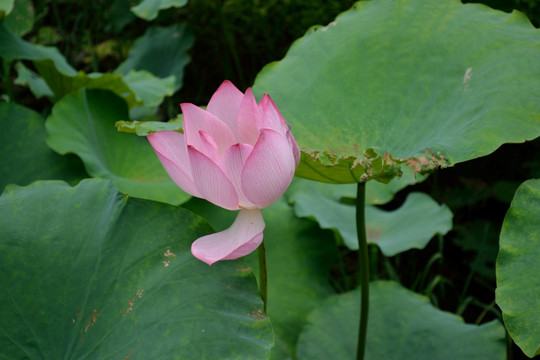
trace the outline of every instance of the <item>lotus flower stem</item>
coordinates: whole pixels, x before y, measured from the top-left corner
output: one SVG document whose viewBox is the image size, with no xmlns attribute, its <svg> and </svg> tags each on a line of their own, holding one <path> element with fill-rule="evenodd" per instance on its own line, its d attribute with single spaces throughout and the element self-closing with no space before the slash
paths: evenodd
<svg viewBox="0 0 540 360">
<path fill-rule="evenodd" d="M 264 306 L 264 312 L 266 315 L 267 307 L 267 274 L 266 255 L 264 239 L 259 246 L 258 249 L 259 274 L 259 285 L 260 291 Z"/>
<path fill-rule="evenodd" d="M 356 217 L 357 233 L 359 246 L 358 263 L 359 269 L 358 276 L 361 293 L 360 312 L 357 351 L 357 360 L 363 360 L 364 358 L 367 330 L 369 306 L 369 263 L 365 222 L 365 183 L 358 183 L 357 189 L 356 208 Z"/>
</svg>

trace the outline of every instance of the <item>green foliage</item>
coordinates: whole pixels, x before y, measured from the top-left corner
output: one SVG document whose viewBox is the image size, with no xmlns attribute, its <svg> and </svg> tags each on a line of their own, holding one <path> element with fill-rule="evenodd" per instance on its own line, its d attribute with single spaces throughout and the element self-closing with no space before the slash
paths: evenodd
<svg viewBox="0 0 540 360">
<path fill-rule="evenodd" d="M 172 7 L 181 7 L 187 4 L 188 0 L 142 0 L 139 4 L 131 8 L 131 11 L 139 17 L 149 21 L 154 20 L 157 16 L 159 11 L 165 9 Z"/>
<path fill-rule="evenodd" d="M 14 82 L 16 84 L 28 87 L 36 99 L 38 99 L 45 96 L 49 98 L 54 98 L 54 94 L 43 78 L 31 70 L 26 67 L 22 62 L 18 62 L 14 65 L 18 75 Z"/>
<path fill-rule="evenodd" d="M 3 59 L 9 61 L 16 59 L 29 60 L 49 60 L 53 62 L 56 68 L 60 73 L 70 76 L 74 76 L 77 72 L 68 63 L 57 48 L 38 45 L 33 44 L 22 39 L 8 30 L 1 22 L 0 24 L 0 54 Z"/>
<path fill-rule="evenodd" d="M 5 20 L 4 19 L 3 25 L 13 33 L 17 35 L 22 36 L 29 32 L 32 28 L 34 21 L 34 9 L 31 0 L 17 0 L 14 4 L 13 10 Z"/>
<path fill-rule="evenodd" d="M 427 195 L 422 193 L 410 193 L 406 200 L 400 208 L 391 212 L 385 211 L 372 206 L 366 206 L 365 212 L 367 237 L 368 242 L 377 244 L 385 256 L 392 256 L 414 248 L 423 249 L 435 234 L 445 235 L 452 227 L 452 214 L 446 206 L 438 204 Z M 355 206 L 344 204 L 334 197 L 329 197 L 324 194 L 330 192 L 327 190 L 319 191 L 318 187 L 312 183 L 305 182 L 301 188 L 288 198 L 294 203 L 295 213 L 300 217 L 314 218 L 322 228 L 331 229 L 337 232 L 343 240 L 344 245 L 353 250 L 358 250 L 358 242 L 355 218 Z M 326 185 L 327 188 L 334 185 Z"/>
<path fill-rule="evenodd" d="M 67 96 L 55 104 L 46 123 L 48 136 L 47 144 L 60 154 L 75 153 L 82 159 L 89 174 L 93 176 L 112 180 L 121 191 L 132 196 L 164 202 L 177 205 L 185 201 L 190 197 L 177 187 L 166 173 L 150 145 L 146 139 L 118 132 L 115 127 L 116 121 L 128 118 L 127 108 L 124 101 L 109 91 L 82 89 L 76 93 Z"/>
<path fill-rule="evenodd" d="M 292 207 L 288 206 L 283 198 L 274 204 L 263 211 L 266 227 L 264 236 L 266 247 L 268 270 L 268 306 L 267 313 L 272 323 L 276 338 L 276 345 L 272 352 L 272 359 L 295 358 L 296 343 L 302 327 L 306 320 L 308 313 L 318 305 L 320 301 L 332 294 L 332 290 L 326 279 L 330 268 L 336 259 L 336 248 L 332 240 L 332 233 L 322 230 L 314 223 L 295 217 Z M 236 214 L 232 213 L 209 204 L 202 200 L 193 198 L 183 206 L 206 218 L 217 230 L 223 230 L 231 224 Z M 257 257 L 253 254 L 246 259 L 257 274 L 258 269 Z"/>
<path fill-rule="evenodd" d="M 267 65 L 257 77 L 254 87 L 255 94 L 268 93 L 273 97 L 285 118 L 289 121 L 303 151 L 302 161 L 296 175 L 320 181 L 343 183 L 365 181 L 364 177 L 378 179 L 400 175 L 394 167 L 403 163 L 419 172 L 431 171 L 491 153 L 504 142 L 520 142 L 540 136 L 537 125 L 540 106 L 536 100 L 540 95 L 540 84 L 529 80 L 540 75 L 538 32 L 520 13 L 505 14 L 477 5 L 463 5 L 456 1 L 426 2 L 422 0 L 382 0 L 359 2 L 356 7 L 342 14 L 327 26 L 317 28 L 293 44 L 284 60 Z M 506 71 L 499 71 L 504 62 Z"/>
<path fill-rule="evenodd" d="M 127 121 L 118 121 L 116 124 L 118 131 L 130 133 L 134 133 L 140 136 L 146 136 L 152 133 L 159 131 L 174 131 L 183 132 L 183 127 L 181 122 L 175 121 L 173 120 L 168 122 L 146 121 L 145 122 L 135 121 L 131 122 Z"/>
<path fill-rule="evenodd" d="M 229 262 L 210 267 L 191 256 L 190 245 L 193 240 L 212 231 L 207 222 L 182 208 L 127 197 L 117 191 L 110 181 L 90 179 L 73 188 L 62 182 L 37 182 L 26 188 L 9 186 L 0 198 L 0 258 L 0 275 L 2 279 L 0 297 L 1 334 L 0 339 L 0 358 L 89 359 L 121 358 L 142 359 L 191 358 L 225 359 L 268 358 L 273 341 L 270 322 L 256 312 L 262 305 L 252 274 L 241 270 L 241 263 Z"/>
<path fill-rule="evenodd" d="M 178 102 L 205 104 L 220 83 L 228 78 L 244 91 L 266 63 L 280 59 L 297 38 L 284 59 L 263 69 L 254 86 L 258 96 L 267 91 L 279 105 L 303 151 L 299 175 L 325 182 L 367 181 L 368 233 L 381 247 L 369 246 L 371 279 L 391 279 L 410 289 L 406 291 L 395 283 L 374 281 L 368 352 L 372 358 L 501 358 L 505 352 L 499 317 L 527 356 L 538 352 L 534 257 L 537 253 L 532 217 L 538 190 L 534 180 L 521 186 L 504 223 L 497 269 L 497 308 L 494 298 L 494 266 L 500 225 L 516 189 L 523 180 L 540 176 L 540 141 L 508 146 L 484 157 L 504 142 L 519 142 L 538 136 L 538 33 L 521 14 L 504 14 L 479 5 L 463 5 L 457 0 L 365 0 L 333 21 L 337 14 L 352 7 L 353 0 L 192 0 L 185 6 L 186 0 L 35 0 L 33 16 L 27 1 L 0 0 L 0 55 L 3 65 L 1 93 L 0 114 L 0 191 L 7 187 L 0 201 L 0 274 L 3 282 L 0 294 L 0 358 L 25 358 L 192 358 L 194 353 L 209 358 L 269 358 L 282 360 L 353 357 L 358 305 L 355 285 L 358 267 L 353 207 L 357 185 L 332 185 L 295 178 L 284 198 L 263 211 L 269 279 L 268 319 L 263 316 L 252 272 L 259 271 L 256 256 L 208 267 L 193 258 L 188 249 L 194 238 L 213 231 L 204 220 L 181 208 L 143 199 L 181 205 L 208 219 L 217 231 L 229 227 L 236 215 L 184 194 L 166 175 L 147 141 L 115 130 L 144 136 L 159 130 L 182 131 Z M 488 5 L 507 11 L 519 6 L 537 26 L 540 4 L 533 0 L 484 0 Z M 35 180 L 62 179 L 73 185 L 89 176 L 110 179 L 120 190 L 104 179 L 85 180 L 73 188 L 62 182 L 38 182 L 21 189 Z M 428 177 L 419 173 L 453 165 Z M 436 308 L 462 316 L 469 324 Z M 432 305 L 411 291 L 427 295 Z M 133 14 L 147 7 L 141 19 Z M 514 360 L 522 353 L 514 347 Z"/>
<path fill-rule="evenodd" d="M 527 356 L 532 357 L 540 354 L 540 342 L 538 338 L 540 331 L 540 325 L 538 321 L 540 317 L 540 279 L 538 275 L 540 268 L 538 261 L 540 254 L 540 227 L 538 221 L 540 214 L 540 180 L 528 180 L 519 187 L 505 218 L 500 238 L 500 249 L 497 261 L 497 284 L 496 295 L 497 303 L 503 312 L 504 322 L 511 337 Z"/>
<path fill-rule="evenodd" d="M 466 324 L 458 317 L 452 314 L 443 312 L 433 307 L 426 298 L 411 292 L 392 282 L 373 282 L 371 286 L 370 301 L 370 320 L 368 326 L 368 335 L 366 351 L 366 359 L 464 359 L 482 359 L 489 360 L 506 358 L 504 328 L 497 320 L 480 326 Z M 298 346 L 298 359 L 316 360 L 321 359 L 353 359 L 356 353 L 357 321 L 359 312 L 360 292 L 356 290 L 349 293 L 334 296 L 325 301 L 321 306 L 310 314 L 309 321 L 302 334 Z"/>
<path fill-rule="evenodd" d="M 178 24 L 167 27 L 150 27 L 143 36 L 136 40 L 128 55 L 128 57 L 114 72 L 126 75 L 133 70 L 146 70 L 158 77 L 163 78 L 174 76 L 174 90 L 178 90 L 182 86 L 183 74 L 183 70 L 191 58 L 186 54 L 193 44 L 194 39 L 192 34 L 185 25 Z"/>
<path fill-rule="evenodd" d="M 13 10 L 14 6 L 14 0 L 0 0 L 0 20 L 4 20 L 4 18 L 8 16 Z"/>
<path fill-rule="evenodd" d="M 72 182 L 87 177 L 79 160 L 72 157 L 62 157 L 52 151 L 45 143 L 46 136 L 43 118 L 38 113 L 14 103 L 0 103 L 0 126 L 2 130 L 0 134 L 0 158 L 2 158 L 2 166 L 0 166 L 0 192 L 9 184 L 26 185 L 36 180 L 61 179 Z"/>
</svg>

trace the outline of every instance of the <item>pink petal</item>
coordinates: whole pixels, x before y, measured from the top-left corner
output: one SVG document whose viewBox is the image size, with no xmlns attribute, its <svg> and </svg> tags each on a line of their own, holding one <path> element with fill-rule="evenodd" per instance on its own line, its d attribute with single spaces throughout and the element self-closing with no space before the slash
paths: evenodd
<svg viewBox="0 0 540 360">
<path fill-rule="evenodd" d="M 253 145 L 257 142 L 259 134 L 259 129 L 263 124 L 263 114 L 262 110 L 258 105 L 252 92 L 251 88 L 248 88 L 243 98 L 238 115 L 238 135 L 240 142 Z"/>
<path fill-rule="evenodd" d="M 191 251 L 194 256 L 210 265 L 221 260 L 232 260 L 247 255 L 253 251 L 259 246 L 263 239 L 263 232 L 265 225 L 260 208 L 250 210 L 242 209 L 235 220 L 231 227 L 223 231 L 202 237 L 198 239 L 192 244 Z"/>
<path fill-rule="evenodd" d="M 285 120 L 280 113 L 276 105 L 268 95 L 263 95 L 263 100 L 261 103 L 264 109 L 264 115 L 262 128 L 271 129 L 276 131 L 283 135 L 288 131 L 288 127 Z"/>
<path fill-rule="evenodd" d="M 237 144 L 232 146 L 226 151 L 221 159 L 221 167 L 233 184 L 239 197 L 239 203 L 242 208 L 256 208 L 257 206 L 249 201 L 243 193 L 241 185 L 241 174 L 246 160 L 253 149 L 253 146 L 246 144 Z"/>
<path fill-rule="evenodd" d="M 202 130 L 212 137 L 212 138 L 217 145 L 220 153 L 221 154 L 229 147 L 237 142 L 234 134 L 230 127 L 221 120 L 207 111 L 204 110 L 192 104 L 186 103 L 182 103 L 181 107 L 183 115 L 184 131 L 187 145 L 192 145 L 200 151 L 203 151 L 203 145 L 201 144 L 199 132 Z"/>
<path fill-rule="evenodd" d="M 219 157 L 219 152 L 217 144 L 215 142 L 211 136 L 207 133 L 201 130 L 199 133 L 201 143 L 202 147 L 201 152 L 207 156 L 217 164 L 219 161 L 220 155 Z"/>
<path fill-rule="evenodd" d="M 194 182 L 196 187 L 203 198 L 221 207 L 231 210 L 235 210 L 239 209 L 239 199 L 234 186 L 218 165 L 207 156 L 188 144 L 188 154 L 190 161 Z"/>
<path fill-rule="evenodd" d="M 228 125 L 236 135 L 237 129 L 237 120 L 240 107 L 244 94 L 234 86 L 231 82 L 226 80 L 221 85 L 211 98 L 206 110 L 220 119 Z"/>
<path fill-rule="evenodd" d="M 300 162 L 301 156 L 300 150 L 296 142 L 294 137 L 289 129 L 286 134 L 291 148 L 293 152 L 294 157 L 296 166 L 298 166 L 299 162 Z"/>
<path fill-rule="evenodd" d="M 157 155 L 166 171 L 172 179 L 181 189 L 190 194 L 197 197 L 201 196 L 193 181 L 190 164 L 185 143 L 184 135 L 180 133 L 172 131 L 161 131 L 148 135 L 147 138 Z"/>
<path fill-rule="evenodd" d="M 294 175 L 296 167 L 294 155 L 287 138 L 272 130 L 267 129 L 263 129 L 258 140 L 253 150 L 246 161 L 241 175 L 242 189 L 247 198 L 253 203 L 262 208 L 269 206 L 281 196 L 289 185 Z"/>
</svg>

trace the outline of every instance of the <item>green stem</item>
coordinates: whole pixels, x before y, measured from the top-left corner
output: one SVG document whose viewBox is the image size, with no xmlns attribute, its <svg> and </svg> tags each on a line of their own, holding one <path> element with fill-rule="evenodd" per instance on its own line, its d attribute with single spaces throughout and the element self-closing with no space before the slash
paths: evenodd
<svg viewBox="0 0 540 360">
<path fill-rule="evenodd" d="M 264 312 L 266 315 L 267 305 L 267 276 L 266 255 L 264 241 L 264 239 L 258 248 L 259 275 L 259 285 L 260 291 L 264 306 Z"/>
<path fill-rule="evenodd" d="M 364 358 L 367 330 L 369 306 L 369 263 L 366 232 L 365 221 L 365 183 L 358 183 L 356 205 L 356 221 L 359 249 L 358 259 L 359 273 L 359 283 L 361 290 L 360 315 L 359 324 L 357 355 L 357 360 L 363 360 Z"/>
</svg>

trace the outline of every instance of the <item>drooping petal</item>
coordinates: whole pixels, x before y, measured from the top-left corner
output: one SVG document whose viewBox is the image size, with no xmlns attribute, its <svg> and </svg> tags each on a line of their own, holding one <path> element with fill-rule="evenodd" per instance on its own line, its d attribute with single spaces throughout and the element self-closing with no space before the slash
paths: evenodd
<svg viewBox="0 0 540 360">
<path fill-rule="evenodd" d="M 221 260 L 232 260 L 247 255 L 256 249 L 262 241 L 265 224 L 260 209 L 242 209 L 235 220 L 231 227 L 221 232 L 216 233 L 199 238 L 192 244 L 191 251 L 194 256 L 210 265 Z"/>
<path fill-rule="evenodd" d="M 199 132 L 202 130 L 212 137 L 212 138 L 217 145 L 220 153 L 221 154 L 229 147 L 237 142 L 236 137 L 230 127 L 217 117 L 193 104 L 183 103 L 181 107 L 183 115 L 184 133 L 186 137 L 186 144 L 193 146 L 200 151 L 203 151 L 203 147 L 201 143 Z"/>
<path fill-rule="evenodd" d="M 259 139 L 245 163 L 241 176 L 242 189 L 246 197 L 253 203 L 261 208 L 267 207 L 277 200 L 284 192 L 292 180 L 296 167 L 294 155 L 289 143 L 288 139 L 277 132 L 269 129 L 262 129 Z"/>
<path fill-rule="evenodd" d="M 184 135 L 180 133 L 172 131 L 160 131 L 149 135 L 148 134 L 147 138 L 157 155 L 165 169 L 171 178 L 181 189 L 190 194 L 197 197 L 202 197 L 194 184 L 191 171 L 191 167 L 188 156 L 185 142 Z"/>
<path fill-rule="evenodd" d="M 258 105 L 252 92 L 251 88 L 248 88 L 243 98 L 238 115 L 238 134 L 240 142 L 255 145 L 258 139 L 259 131 L 263 124 L 263 111 Z"/>
<path fill-rule="evenodd" d="M 237 144 L 230 147 L 223 155 L 221 159 L 221 167 L 233 184 L 239 197 L 239 203 L 242 208 L 255 208 L 257 206 L 248 200 L 244 194 L 241 185 L 241 174 L 246 160 L 253 149 L 253 146 L 246 144 Z"/>
<path fill-rule="evenodd" d="M 239 199 L 234 186 L 219 166 L 207 156 L 188 144 L 188 155 L 193 176 L 193 180 L 197 189 L 203 198 L 221 207 L 231 210 L 235 210 L 239 209 Z"/>
<path fill-rule="evenodd" d="M 213 95 L 208 104 L 206 110 L 223 121 L 232 129 L 235 134 L 237 133 L 237 120 L 240 107 L 244 94 L 233 85 L 230 81 L 225 80 Z"/>
</svg>

